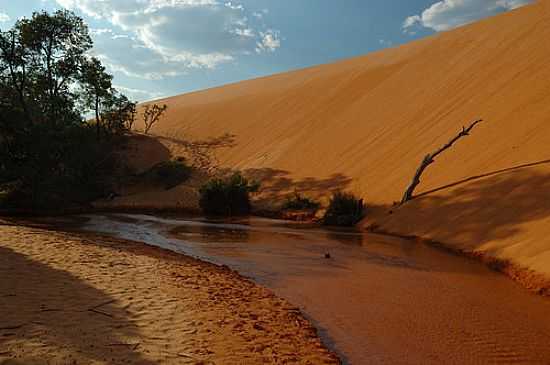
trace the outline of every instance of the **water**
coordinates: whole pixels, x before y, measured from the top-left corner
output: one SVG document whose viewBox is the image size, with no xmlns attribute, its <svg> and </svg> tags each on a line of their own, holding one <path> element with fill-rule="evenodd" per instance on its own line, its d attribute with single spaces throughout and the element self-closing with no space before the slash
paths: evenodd
<svg viewBox="0 0 550 365">
<path fill-rule="evenodd" d="M 480 263 L 425 245 L 401 239 L 350 231 L 326 230 L 259 218 L 228 222 L 211 222 L 199 219 L 162 218 L 144 215 L 111 214 L 107 215 L 89 215 L 83 229 L 142 242 L 189 255 L 218 264 L 225 264 L 270 289 L 299 307 L 317 327 L 325 342 L 341 356 L 345 363 L 431 364 L 520 363 L 550 364 L 550 300 L 531 294 L 503 275 L 491 271 Z"/>
</svg>

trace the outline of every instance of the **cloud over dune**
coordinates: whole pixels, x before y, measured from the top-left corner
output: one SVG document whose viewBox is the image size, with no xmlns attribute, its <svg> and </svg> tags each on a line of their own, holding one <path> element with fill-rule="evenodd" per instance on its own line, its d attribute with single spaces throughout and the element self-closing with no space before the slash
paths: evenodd
<svg viewBox="0 0 550 365">
<path fill-rule="evenodd" d="M 504 11 L 512 10 L 532 2 L 531 0 L 443 0 L 433 4 L 419 14 L 413 15 L 406 18 L 403 23 L 402 28 L 405 33 L 414 34 L 418 28 L 428 28 L 437 31 L 446 31 Z"/>
</svg>

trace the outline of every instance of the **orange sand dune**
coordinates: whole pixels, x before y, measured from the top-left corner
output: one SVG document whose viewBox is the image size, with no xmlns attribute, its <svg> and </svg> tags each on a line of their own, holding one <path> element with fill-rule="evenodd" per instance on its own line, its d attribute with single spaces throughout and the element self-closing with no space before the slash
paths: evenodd
<svg viewBox="0 0 550 365">
<path fill-rule="evenodd" d="M 480 250 L 550 275 L 550 163 L 550 61 L 550 1 L 541 1 L 532 5 L 406 45 L 357 58 L 170 98 L 163 100 L 169 106 L 167 117 L 151 131 L 172 141 L 205 139 L 229 133 L 235 137 L 234 146 L 215 151 L 222 166 L 256 172 L 268 192 L 276 195 L 295 189 L 326 196 L 331 189 L 344 188 L 361 194 L 370 205 L 386 207 L 399 200 L 423 156 L 447 141 L 464 125 L 476 118 L 485 119 L 471 135 L 443 154 L 427 171 L 417 192 L 422 193 L 475 176 L 530 163 L 540 164 L 473 180 L 428 194 L 389 215 L 374 212 L 366 224 L 377 221 L 383 228 L 403 234 L 419 234 L 471 251 Z M 182 153 L 173 142 L 170 148 L 172 154 Z"/>
</svg>

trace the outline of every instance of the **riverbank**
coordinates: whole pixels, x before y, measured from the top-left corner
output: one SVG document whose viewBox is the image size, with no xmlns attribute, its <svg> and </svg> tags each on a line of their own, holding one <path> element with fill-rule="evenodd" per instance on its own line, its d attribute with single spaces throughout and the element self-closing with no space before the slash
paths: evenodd
<svg viewBox="0 0 550 365">
<path fill-rule="evenodd" d="M 230 270 L 141 244 L 89 234 L 63 233 L 15 225 L 0 220 L 0 263 L 2 300 L 0 304 L 0 362 L 11 360 L 21 364 L 53 362 L 62 363 L 138 363 L 142 364 L 221 363 L 227 364 L 258 363 L 338 363 L 338 359 L 324 347 L 312 326 L 288 303 Z"/>
<path fill-rule="evenodd" d="M 347 230 L 337 230 L 251 217 L 228 221 L 125 214 L 87 215 L 82 229 L 149 244 L 200 258 L 209 262 L 226 265 L 274 292 L 300 308 L 318 329 L 323 339 L 343 360 L 353 364 L 384 363 L 398 364 L 411 363 L 433 364 L 502 363 L 544 363 L 550 356 L 548 346 L 550 327 L 548 316 L 550 302 L 545 298 L 531 294 L 512 281 L 482 264 L 420 242 Z"/>
</svg>

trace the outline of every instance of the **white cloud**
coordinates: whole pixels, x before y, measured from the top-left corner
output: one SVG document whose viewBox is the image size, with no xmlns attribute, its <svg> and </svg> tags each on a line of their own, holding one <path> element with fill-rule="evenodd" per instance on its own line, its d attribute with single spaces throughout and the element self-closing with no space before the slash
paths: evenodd
<svg viewBox="0 0 550 365">
<path fill-rule="evenodd" d="M 279 32 L 270 29 L 264 32 L 260 32 L 261 38 L 256 45 L 256 53 L 269 52 L 273 52 L 281 46 L 281 42 Z"/>
<path fill-rule="evenodd" d="M 414 34 L 416 30 L 423 27 L 438 31 L 444 31 L 455 28 L 498 13 L 518 8 L 532 2 L 531 0 L 444 0 L 434 3 L 420 14 L 410 16 L 406 18 L 401 27 L 405 33 Z"/>
<path fill-rule="evenodd" d="M 160 92 L 153 92 L 145 90 L 133 88 L 126 87 L 119 85 L 114 84 L 114 88 L 126 95 L 130 100 L 134 100 L 139 102 L 144 101 L 148 101 L 150 100 L 163 98 L 165 95 Z"/>
<path fill-rule="evenodd" d="M 92 36 L 96 36 L 106 34 L 112 34 L 114 33 L 112 29 L 108 28 L 90 28 L 89 31 Z"/>
<path fill-rule="evenodd" d="M 0 23 L 6 22 L 10 21 L 11 18 L 6 14 L 1 12 L 0 13 Z"/>
<path fill-rule="evenodd" d="M 269 10 L 267 9 L 262 9 L 262 10 L 255 12 L 252 13 L 252 16 L 257 18 L 258 19 L 263 19 L 269 12 Z"/>
<path fill-rule="evenodd" d="M 111 40 L 125 37 L 132 39 L 132 45 L 129 49 L 130 53 L 114 55 L 111 49 L 102 48 L 101 53 L 110 57 L 112 69 L 129 76 L 138 75 L 149 78 L 162 77 L 170 73 L 180 74 L 184 68 L 214 68 L 221 64 L 233 61 L 237 56 L 250 54 L 254 49 L 258 52 L 272 52 L 280 47 L 281 42 L 277 31 L 268 29 L 258 22 L 251 22 L 249 18 L 256 19 L 253 15 L 248 13 L 245 7 L 237 1 L 204 0 L 56 0 L 59 5 L 72 9 L 76 9 L 89 16 L 107 21 L 121 30 L 123 34 L 117 34 L 113 31 L 99 29 L 95 31 L 96 46 L 103 42 L 108 44 L 104 36 L 111 34 Z M 156 62 L 147 61 L 157 68 L 145 73 L 136 70 L 132 62 L 127 62 L 130 55 L 141 48 L 149 49 L 148 58 L 153 57 Z"/>
<path fill-rule="evenodd" d="M 421 16 L 417 15 L 415 15 L 407 17 L 403 23 L 403 29 L 408 29 L 420 23 L 422 23 L 422 19 Z"/>
<path fill-rule="evenodd" d="M 225 6 L 230 8 L 234 10 L 244 10 L 244 7 L 240 4 L 236 4 L 231 2 L 227 2 L 226 1 Z"/>
<path fill-rule="evenodd" d="M 153 60 L 154 61 L 141 61 L 139 60 L 131 67 L 124 65 L 108 56 L 104 54 L 97 54 L 96 56 L 109 71 L 113 73 L 119 73 L 128 77 L 133 78 L 147 80 L 161 80 L 170 77 L 180 76 L 185 74 L 188 72 L 182 67 L 177 67 L 177 65 L 167 65 L 159 64 Z"/>
</svg>

